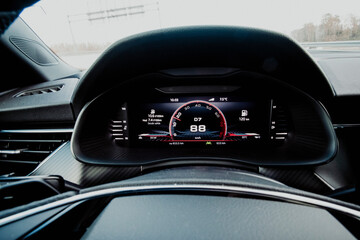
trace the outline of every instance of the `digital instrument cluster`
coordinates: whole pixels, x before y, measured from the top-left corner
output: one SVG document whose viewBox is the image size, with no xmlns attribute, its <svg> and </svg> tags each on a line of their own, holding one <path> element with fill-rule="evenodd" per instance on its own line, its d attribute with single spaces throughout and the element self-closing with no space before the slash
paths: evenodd
<svg viewBox="0 0 360 240">
<path fill-rule="evenodd" d="M 226 80 L 227 85 L 174 85 L 167 82 L 175 79 L 156 75 L 145 76 L 134 84 L 115 87 L 89 103 L 79 116 L 72 139 L 72 150 L 77 159 L 86 163 L 128 166 L 143 166 L 158 163 L 162 166 L 165 162 L 172 161 L 182 164 L 186 161 L 203 162 L 224 161 L 254 164 L 264 166 L 319 164 L 330 160 L 336 152 L 337 148 L 336 136 L 331 122 L 324 108 L 315 100 L 301 91 L 264 76 L 252 79 L 239 73 Z M 175 80 L 184 83 L 191 79 L 179 80 Z M 155 81 L 155 76 L 159 77 L 156 84 L 150 81 Z M 151 83 L 152 87 L 142 83 Z M 261 88 L 257 88 L 261 84 L 266 84 Z M 236 85 L 240 80 L 242 85 Z M 215 77 L 216 82 L 221 81 Z"/>
<path fill-rule="evenodd" d="M 195 97 L 188 96 L 184 97 L 166 97 L 152 100 L 151 102 L 141 103 L 141 102 L 122 105 L 122 110 L 127 110 L 128 121 L 137 127 L 132 128 L 130 123 L 128 134 L 120 139 L 130 139 L 133 144 L 138 145 L 184 145 L 188 146 L 195 145 L 217 146 L 245 142 L 259 142 L 269 137 L 270 125 L 270 113 L 271 108 L 270 100 L 261 100 L 254 101 L 238 97 L 224 96 L 207 96 Z M 126 128 L 123 132 L 127 132 Z"/>
</svg>

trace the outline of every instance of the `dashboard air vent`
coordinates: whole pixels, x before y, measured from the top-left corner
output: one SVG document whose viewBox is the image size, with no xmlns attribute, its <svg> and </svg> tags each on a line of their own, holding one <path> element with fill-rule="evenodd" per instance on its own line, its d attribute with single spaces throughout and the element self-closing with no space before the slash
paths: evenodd
<svg viewBox="0 0 360 240">
<path fill-rule="evenodd" d="M 65 85 L 54 85 L 56 86 L 52 86 L 44 88 L 35 89 L 24 91 L 15 95 L 14 97 L 19 97 L 35 95 L 50 93 L 56 92 L 60 91 L 63 87 Z"/>
<path fill-rule="evenodd" d="M 44 130 L 0 130 L 0 163 L 20 163 L 37 165 L 48 156 L 62 144 L 70 139 L 71 135 L 71 131 L 67 131 L 61 132 L 57 130 L 52 131 Z"/>
<path fill-rule="evenodd" d="M 271 124 L 270 131 L 270 136 L 273 141 L 279 144 L 281 144 L 285 142 L 291 129 L 290 119 L 290 115 L 285 106 L 277 101 L 273 99 L 272 106 Z"/>
</svg>

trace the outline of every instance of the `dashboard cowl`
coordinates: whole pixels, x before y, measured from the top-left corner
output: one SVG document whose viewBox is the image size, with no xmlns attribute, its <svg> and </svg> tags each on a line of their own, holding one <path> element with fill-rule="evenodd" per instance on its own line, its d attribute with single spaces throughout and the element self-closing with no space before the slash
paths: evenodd
<svg viewBox="0 0 360 240">
<path fill-rule="evenodd" d="M 230 68 L 237 68 L 269 75 L 298 88 L 319 100 L 330 98 L 334 96 L 333 90 L 321 70 L 306 52 L 297 44 L 286 36 L 272 32 L 257 29 L 238 27 L 210 26 L 184 27 L 165 29 L 143 33 L 126 38 L 115 43 L 107 50 L 87 72 L 79 84 L 73 96 L 73 104 L 76 117 L 85 105 L 101 93 L 126 80 L 143 74 L 155 72 L 165 69 L 188 68 L 215 68 L 219 67 Z"/>
<path fill-rule="evenodd" d="M 225 76 L 172 77 L 159 73 L 148 74 L 130 80 L 125 84 L 121 84 L 102 94 L 87 105 L 78 117 L 72 138 L 71 145 L 74 156 L 80 161 L 86 163 L 104 165 L 137 166 L 156 164 L 162 162 L 168 162 L 172 163 L 197 160 L 205 164 L 216 162 L 246 164 L 260 166 L 282 166 L 322 164 L 331 160 L 337 152 L 337 139 L 329 117 L 323 107 L 315 100 L 303 92 L 276 79 L 258 73 L 242 72 Z M 125 102 L 130 103 L 151 98 L 158 95 L 172 96 L 155 89 L 173 86 L 182 86 L 186 85 L 195 87 L 201 85 L 207 86 L 218 86 L 218 89 L 225 89 L 221 86 L 238 86 L 231 94 L 238 96 L 250 96 L 254 99 L 275 99 L 283 104 L 288 110 L 289 118 L 291 118 L 291 129 L 284 143 L 279 146 L 270 142 L 257 145 L 239 145 L 225 148 L 193 147 L 146 147 L 135 145 L 121 146 L 115 142 L 110 129 L 113 118 Z M 129 122 L 129 131 L 131 131 L 131 125 L 136 128 L 136 124 Z M 210 97 L 217 92 L 207 93 Z"/>
</svg>

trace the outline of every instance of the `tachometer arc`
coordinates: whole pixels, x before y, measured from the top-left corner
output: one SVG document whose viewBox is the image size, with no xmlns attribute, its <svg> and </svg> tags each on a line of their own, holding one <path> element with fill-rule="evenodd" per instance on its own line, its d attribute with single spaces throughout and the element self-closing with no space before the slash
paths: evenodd
<svg viewBox="0 0 360 240">
<path fill-rule="evenodd" d="M 170 119 L 169 126 L 169 131 L 170 139 L 167 141 L 181 141 L 179 140 L 174 139 L 175 135 L 174 126 L 173 127 L 174 122 L 178 122 L 181 123 L 182 121 L 181 117 L 177 116 L 180 110 L 185 109 L 185 112 L 186 111 L 195 106 L 190 106 L 190 105 L 199 103 L 204 104 L 204 105 L 210 107 L 206 109 L 210 111 L 214 111 L 220 115 L 216 117 L 220 119 L 220 126 L 219 139 L 201 139 L 201 141 L 214 141 L 225 140 L 225 139 L 227 135 L 227 124 L 225 116 L 219 108 L 213 104 L 209 102 L 201 100 L 192 100 L 194 101 L 190 101 L 183 104 L 175 110 Z M 183 141 L 191 141 L 198 142 L 198 140 L 196 139 L 183 139 Z M 186 109 L 184 108 L 189 107 Z M 213 124 L 212 122 L 209 123 Z M 203 107 L 205 106 L 200 106 Z"/>
</svg>

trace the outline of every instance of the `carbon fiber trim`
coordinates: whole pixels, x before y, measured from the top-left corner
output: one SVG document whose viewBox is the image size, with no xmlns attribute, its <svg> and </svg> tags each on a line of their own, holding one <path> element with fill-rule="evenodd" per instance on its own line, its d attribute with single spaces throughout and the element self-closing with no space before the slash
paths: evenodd
<svg viewBox="0 0 360 240">
<path fill-rule="evenodd" d="M 122 180 L 136 176 L 141 174 L 141 167 L 116 167 L 96 166 L 82 163 L 76 160 L 72 155 L 70 149 L 70 144 L 68 141 L 66 144 L 45 161 L 34 171 L 29 176 L 44 175 L 60 175 L 66 180 L 79 185 L 81 188 L 93 186 L 105 183 Z"/>
<path fill-rule="evenodd" d="M 323 182 L 316 176 L 312 170 L 308 168 L 298 169 L 291 169 L 267 168 L 259 167 L 259 173 L 267 177 L 278 181 L 284 183 L 289 186 L 299 189 L 316 193 L 321 194 L 329 193 L 332 189 Z"/>
</svg>

